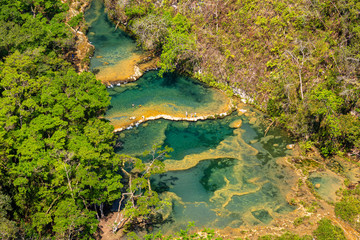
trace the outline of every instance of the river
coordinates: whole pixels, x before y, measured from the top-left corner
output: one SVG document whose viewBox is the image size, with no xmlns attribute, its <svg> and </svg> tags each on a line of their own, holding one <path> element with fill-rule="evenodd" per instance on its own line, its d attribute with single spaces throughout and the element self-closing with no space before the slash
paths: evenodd
<svg viewBox="0 0 360 240">
<path fill-rule="evenodd" d="M 281 129 L 272 129 L 266 134 L 262 114 L 250 107 L 239 103 L 234 99 L 229 98 L 219 91 L 208 87 L 193 79 L 176 74 L 166 74 L 161 79 L 155 71 L 150 71 L 137 81 L 107 89 L 112 98 L 110 107 L 105 116 L 119 131 L 119 141 L 123 144 L 118 153 L 138 157 L 155 144 L 174 148 L 170 158 L 165 161 L 166 173 L 154 177 L 152 183 L 154 189 L 171 202 L 171 206 L 163 210 L 164 223 L 156 227 L 164 233 L 170 233 L 186 227 L 189 221 L 194 221 L 196 226 L 220 229 L 235 228 L 242 226 L 271 225 L 274 218 L 279 218 L 295 209 L 286 201 L 286 195 L 290 192 L 296 181 L 295 174 L 285 162 L 284 157 L 292 153 L 285 147 L 292 142 Z M 134 40 L 120 29 L 115 30 L 115 26 L 107 19 L 101 0 L 94 0 L 91 7 L 86 14 L 87 21 L 90 25 L 88 37 L 95 47 L 95 55 L 91 61 L 91 69 L 98 71 L 97 75 L 99 79 L 110 74 L 112 80 L 116 81 L 116 77 L 122 75 L 122 69 L 126 68 L 125 61 L 141 54 Z M 234 106 L 238 109 L 230 113 Z M 211 119 L 220 116 L 221 118 Z"/>
</svg>

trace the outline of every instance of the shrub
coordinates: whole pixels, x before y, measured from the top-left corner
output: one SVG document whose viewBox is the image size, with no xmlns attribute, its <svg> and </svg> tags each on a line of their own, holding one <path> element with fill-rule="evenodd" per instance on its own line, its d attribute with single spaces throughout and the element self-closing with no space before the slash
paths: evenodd
<svg viewBox="0 0 360 240">
<path fill-rule="evenodd" d="M 339 227 L 332 224 L 331 220 L 324 218 L 318 222 L 318 227 L 313 233 L 314 237 L 318 240 L 346 240 L 346 238 L 342 229 Z"/>
<path fill-rule="evenodd" d="M 335 205 L 335 215 L 350 223 L 355 229 L 359 231 L 360 229 L 360 222 L 357 221 L 360 217 L 360 188 L 359 186 L 355 189 L 351 190 L 347 190 L 343 192 L 343 196 L 342 200 Z"/>
</svg>

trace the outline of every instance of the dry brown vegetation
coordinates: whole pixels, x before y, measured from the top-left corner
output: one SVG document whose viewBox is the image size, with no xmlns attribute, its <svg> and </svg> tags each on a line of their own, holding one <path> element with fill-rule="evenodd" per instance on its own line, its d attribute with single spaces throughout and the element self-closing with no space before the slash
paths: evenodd
<svg viewBox="0 0 360 240">
<path fill-rule="evenodd" d="M 354 1 L 336 1 L 328 0 L 319 2 L 310 0 L 231 0 L 177 1 L 105 0 L 109 14 L 116 22 L 122 22 L 136 35 L 143 46 L 160 54 L 162 71 L 178 71 L 187 73 L 210 85 L 224 90 L 231 95 L 234 89 L 240 89 L 254 99 L 253 103 L 259 108 L 265 111 L 278 123 L 282 124 L 296 137 L 318 147 L 324 156 L 334 155 L 339 151 L 350 151 L 353 156 L 357 156 L 360 148 L 360 123 L 359 78 L 360 56 L 359 4 Z"/>
</svg>

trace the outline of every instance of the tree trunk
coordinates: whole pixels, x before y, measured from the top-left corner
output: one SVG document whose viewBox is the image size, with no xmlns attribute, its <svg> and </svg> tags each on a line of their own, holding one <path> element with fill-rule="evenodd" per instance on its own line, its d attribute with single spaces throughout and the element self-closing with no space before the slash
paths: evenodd
<svg viewBox="0 0 360 240">
<path fill-rule="evenodd" d="M 101 203 L 100 206 L 100 210 L 101 218 L 104 218 L 104 213 L 103 209 L 104 207 L 104 203 Z"/>
<path fill-rule="evenodd" d="M 301 73 L 301 68 L 299 71 L 300 86 L 301 99 L 303 100 L 304 96 L 303 95 L 303 87 Z"/>
</svg>

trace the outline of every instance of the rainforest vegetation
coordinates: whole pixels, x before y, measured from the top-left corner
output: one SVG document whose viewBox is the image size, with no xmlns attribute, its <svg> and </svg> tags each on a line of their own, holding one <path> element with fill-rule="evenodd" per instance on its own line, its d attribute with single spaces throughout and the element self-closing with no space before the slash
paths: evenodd
<svg viewBox="0 0 360 240">
<path fill-rule="evenodd" d="M 150 175 L 163 172 L 162 160 L 172 149 L 154 147 L 145 163 L 138 159 L 115 154 L 116 141 L 112 127 L 102 116 L 109 105 L 110 99 L 105 87 L 89 72 L 77 73 L 71 62 L 76 38 L 70 27 L 74 28 L 82 22 L 83 14 L 77 15 L 66 22 L 70 1 L 50 0 L 0 0 L 0 239 L 90 239 L 97 235 L 98 223 L 114 200 L 120 199 L 120 204 L 125 210 L 118 214 L 113 230 L 121 228 L 126 222 L 149 221 L 164 204 L 150 186 Z M 316 146 L 324 156 L 348 153 L 355 158 L 360 156 L 360 85 L 359 81 L 360 47 L 359 0 L 337 1 L 247 0 L 179 1 L 131 0 L 127 1 L 105 0 L 113 20 L 124 22 L 137 37 L 140 45 L 161 57 L 161 74 L 170 71 L 179 71 L 193 76 L 232 95 L 234 88 L 239 88 L 254 99 L 253 103 L 272 117 L 272 121 L 285 127 L 300 141 L 306 151 Z M 359 199 L 359 187 L 352 190 L 344 190 L 342 201 L 336 204 L 336 214 L 358 229 Z M 317 239 L 344 239 L 342 231 L 324 218 L 314 233 Z M 289 233 L 281 237 L 265 236 L 261 239 L 307 239 Z M 187 239 L 198 237 L 183 230 L 177 237 Z M 209 240 L 214 234 L 208 230 Z M 164 238 L 160 235 L 147 238 Z"/>
<path fill-rule="evenodd" d="M 154 149 L 148 164 L 143 164 L 140 160 L 114 154 L 115 139 L 112 126 L 103 119 L 99 118 L 105 111 L 110 103 L 110 99 L 105 87 L 90 72 L 76 73 L 70 63 L 65 60 L 74 43 L 74 37 L 64 20 L 69 6 L 57 0 L 47 1 L 38 0 L 24 1 L 1 0 L 0 26 L 1 30 L 0 55 L 0 222 L 0 239 L 88 239 L 95 236 L 99 220 L 104 217 L 105 205 L 110 204 L 116 199 L 127 198 L 123 202 L 126 206 L 115 227 L 118 228 L 140 215 L 145 219 L 161 203 L 155 192 L 151 191 L 148 179 L 152 173 L 162 172 L 162 163 L 158 160 L 170 150 Z M 135 173 L 125 171 L 125 163 L 127 170 L 136 169 Z"/>
</svg>

